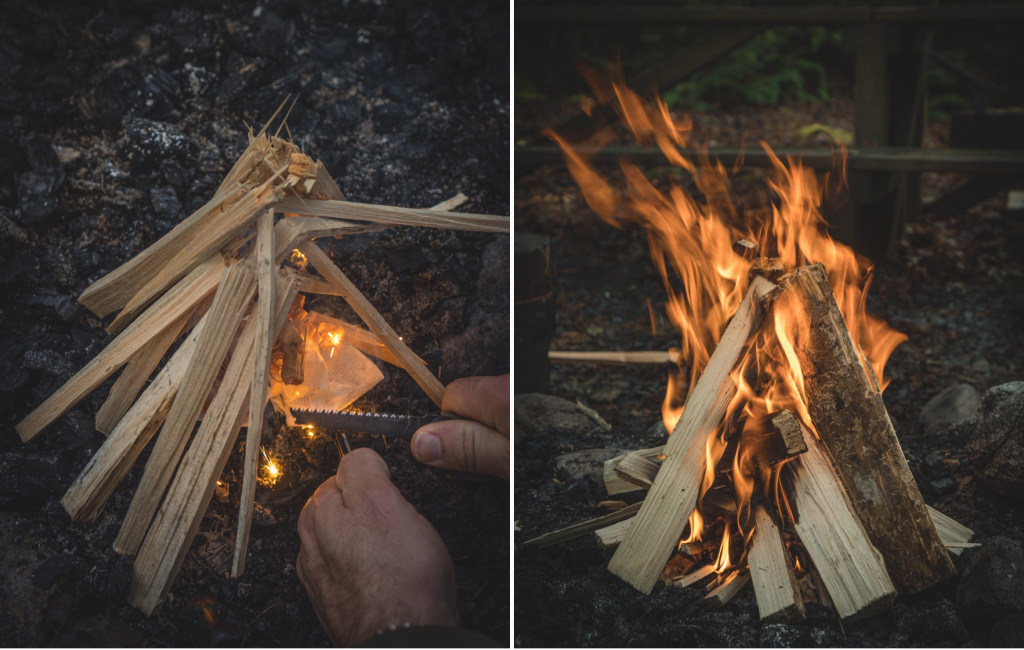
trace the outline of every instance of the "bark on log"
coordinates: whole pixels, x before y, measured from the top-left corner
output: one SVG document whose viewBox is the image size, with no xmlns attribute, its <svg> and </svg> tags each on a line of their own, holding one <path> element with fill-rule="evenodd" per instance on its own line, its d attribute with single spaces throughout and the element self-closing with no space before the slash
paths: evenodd
<svg viewBox="0 0 1024 650">
<path fill-rule="evenodd" d="M 806 312 L 807 327 L 797 333 L 794 348 L 804 375 L 810 416 L 860 519 L 874 544 L 882 554 L 897 589 L 902 593 L 917 593 L 955 574 L 955 569 L 940 539 L 901 449 L 881 396 L 867 374 L 831 291 L 824 268 L 819 264 L 798 269 L 779 280 L 784 294 L 791 294 Z"/>
</svg>

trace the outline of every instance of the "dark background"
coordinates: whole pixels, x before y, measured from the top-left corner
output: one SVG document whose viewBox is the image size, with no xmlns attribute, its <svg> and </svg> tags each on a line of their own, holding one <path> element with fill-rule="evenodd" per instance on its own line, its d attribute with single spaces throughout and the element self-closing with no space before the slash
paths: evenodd
<svg viewBox="0 0 1024 650">
<path fill-rule="evenodd" d="M 0 583 L 0 645 L 321 646 L 328 643 L 295 575 L 296 516 L 315 487 L 333 473 L 339 457 L 333 436 L 302 439 L 275 419 L 265 432 L 264 446 L 277 452 L 286 478 L 272 489 L 260 489 L 246 574 L 237 581 L 227 579 L 240 480 L 240 444 L 222 477 L 230 491 L 214 501 L 166 603 L 149 619 L 125 603 L 132 562 L 110 550 L 142 469 L 140 461 L 93 524 L 72 524 L 58 500 L 103 440 L 91 423 L 109 388 L 109 381 L 27 445 L 20 442 L 13 426 L 109 342 L 102 323 L 74 301 L 86 286 L 145 248 L 207 200 L 247 142 L 247 127 L 259 128 L 288 94 L 298 98 L 285 131 L 304 152 L 323 161 L 350 201 L 426 208 L 463 191 L 469 198 L 462 211 L 508 215 L 509 19 L 507 4 L 483 1 L 199 2 L 3 3 L 0 7 L 0 283 L 0 549 L 6 563 Z M 413 228 L 394 229 L 325 243 L 327 250 L 399 333 L 448 382 L 456 377 L 509 371 L 509 237 Z M 438 529 L 454 557 L 463 623 L 502 642 L 510 632 L 507 485 L 462 481 L 417 465 L 405 445 L 358 438 L 353 443 L 378 447 L 403 493 Z M 361 407 L 396 413 L 423 413 L 433 406 L 406 374 L 384 365 L 385 381 L 359 403 Z M 316 308 L 355 319 L 337 300 L 317 299 Z"/>
</svg>

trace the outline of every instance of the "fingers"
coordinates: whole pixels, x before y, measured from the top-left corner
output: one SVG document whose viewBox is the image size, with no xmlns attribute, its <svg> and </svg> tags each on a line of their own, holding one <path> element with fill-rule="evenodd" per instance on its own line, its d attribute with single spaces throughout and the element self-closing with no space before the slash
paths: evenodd
<svg viewBox="0 0 1024 650">
<path fill-rule="evenodd" d="M 412 453 L 418 461 L 431 466 L 453 470 L 488 474 L 505 479 L 509 479 L 510 447 L 508 437 L 478 422 L 467 420 L 450 420 L 426 425 L 417 431 L 411 442 Z"/>
<path fill-rule="evenodd" d="M 366 494 L 376 492 L 382 489 L 393 488 L 390 478 L 390 469 L 382 457 L 370 448 L 356 448 L 341 459 L 335 478 L 336 485 L 344 500 L 348 501 Z"/>
<path fill-rule="evenodd" d="M 495 377 L 467 377 L 454 380 L 445 389 L 442 400 L 442 409 L 481 423 L 501 433 L 507 438 L 509 434 L 509 397 L 510 391 L 509 374 Z"/>
</svg>

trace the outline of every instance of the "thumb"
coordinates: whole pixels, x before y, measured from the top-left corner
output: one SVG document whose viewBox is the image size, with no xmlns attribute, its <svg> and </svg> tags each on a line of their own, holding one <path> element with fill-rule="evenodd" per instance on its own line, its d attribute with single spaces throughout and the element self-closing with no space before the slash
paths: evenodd
<svg viewBox="0 0 1024 650">
<path fill-rule="evenodd" d="M 411 449 L 415 458 L 422 463 L 439 468 L 488 474 L 507 480 L 509 476 L 510 450 L 509 439 L 491 428 L 472 420 L 448 420 L 427 425 L 417 430 L 411 442 Z"/>
</svg>

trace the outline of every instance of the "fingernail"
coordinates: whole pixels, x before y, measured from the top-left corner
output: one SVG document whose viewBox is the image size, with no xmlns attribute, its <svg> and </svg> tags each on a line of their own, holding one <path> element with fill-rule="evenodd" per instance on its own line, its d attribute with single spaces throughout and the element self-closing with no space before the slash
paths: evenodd
<svg viewBox="0 0 1024 650">
<path fill-rule="evenodd" d="M 441 440 L 437 435 L 429 430 L 420 430 L 413 440 L 412 451 L 417 460 L 426 464 L 432 463 L 440 460 L 442 453 Z"/>
</svg>

